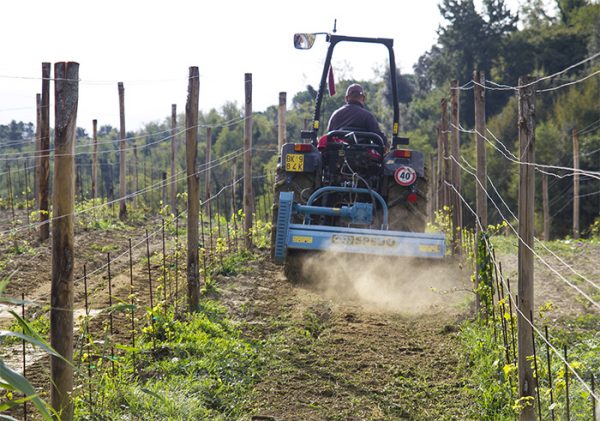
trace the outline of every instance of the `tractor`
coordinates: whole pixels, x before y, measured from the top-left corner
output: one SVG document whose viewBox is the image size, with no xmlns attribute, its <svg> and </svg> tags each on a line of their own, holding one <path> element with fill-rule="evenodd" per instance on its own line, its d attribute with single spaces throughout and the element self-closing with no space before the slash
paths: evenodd
<svg viewBox="0 0 600 421">
<path fill-rule="evenodd" d="M 427 214 L 428 186 L 424 153 L 408 149 L 409 138 L 399 136 L 399 108 L 393 39 L 344 36 L 324 33 L 329 45 L 318 90 L 316 96 L 312 128 L 301 132 L 298 141 L 284 144 L 280 152 L 275 178 L 271 256 L 276 262 L 284 265 L 288 279 L 298 279 L 302 258 L 309 253 L 330 251 L 342 253 L 440 259 L 445 256 L 445 239 L 443 234 L 425 232 Z M 393 120 L 391 142 L 389 147 L 378 134 L 345 127 L 322 134 L 322 105 L 328 81 L 333 51 L 339 43 L 357 43 L 380 44 L 386 47 L 389 54 L 390 86 L 393 98 Z M 294 46 L 298 49 L 308 49 L 312 47 L 318 34 L 294 34 Z"/>
</svg>

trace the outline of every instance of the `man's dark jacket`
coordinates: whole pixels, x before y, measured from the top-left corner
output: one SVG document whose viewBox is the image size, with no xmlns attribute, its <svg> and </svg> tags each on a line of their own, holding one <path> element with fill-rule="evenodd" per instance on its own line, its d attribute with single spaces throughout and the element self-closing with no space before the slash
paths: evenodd
<svg viewBox="0 0 600 421">
<path fill-rule="evenodd" d="M 327 131 L 342 129 L 350 129 L 358 131 L 372 132 L 378 134 L 383 140 L 386 145 L 387 143 L 387 139 L 385 135 L 381 130 L 375 117 L 358 102 L 351 101 L 338 109 L 332 115 L 329 122 Z"/>
</svg>

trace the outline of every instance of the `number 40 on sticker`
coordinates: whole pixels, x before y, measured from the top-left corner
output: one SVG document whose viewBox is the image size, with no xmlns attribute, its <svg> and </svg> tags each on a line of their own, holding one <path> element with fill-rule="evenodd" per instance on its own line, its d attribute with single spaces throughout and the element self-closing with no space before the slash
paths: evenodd
<svg viewBox="0 0 600 421">
<path fill-rule="evenodd" d="M 416 181 L 417 177 L 416 171 L 410 167 L 402 166 L 397 168 L 394 174 L 394 178 L 397 183 L 402 186 L 410 186 Z"/>
</svg>

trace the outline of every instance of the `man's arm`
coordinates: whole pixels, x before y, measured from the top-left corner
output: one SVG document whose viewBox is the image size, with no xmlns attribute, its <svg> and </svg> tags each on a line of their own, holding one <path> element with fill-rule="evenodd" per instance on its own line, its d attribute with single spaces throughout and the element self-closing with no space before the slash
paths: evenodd
<svg viewBox="0 0 600 421">
<path fill-rule="evenodd" d="M 378 134 L 383 140 L 386 147 L 387 148 L 388 143 L 386 135 L 383 132 L 380 127 L 378 122 L 374 115 L 370 113 L 370 118 L 367 119 L 368 131 Z"/>
</svg>

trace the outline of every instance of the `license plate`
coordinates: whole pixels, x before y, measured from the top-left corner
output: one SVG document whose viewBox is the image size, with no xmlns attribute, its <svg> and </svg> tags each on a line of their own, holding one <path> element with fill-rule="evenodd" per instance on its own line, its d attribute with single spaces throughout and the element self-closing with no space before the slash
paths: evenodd
<svg viewBox="0 0 600 421">
<path fill-rule="evenodd" d="M 287 154 L 286 157 L 286 165 L 285 167 L 286 171 L 295 172 L 304 172 L 304 155 L 300 154 Z"/>
</svg>

